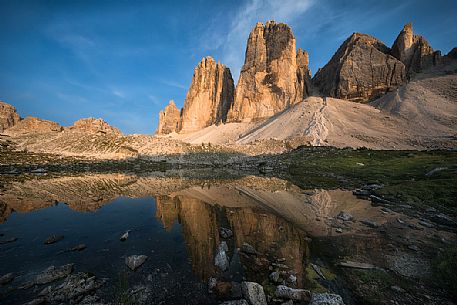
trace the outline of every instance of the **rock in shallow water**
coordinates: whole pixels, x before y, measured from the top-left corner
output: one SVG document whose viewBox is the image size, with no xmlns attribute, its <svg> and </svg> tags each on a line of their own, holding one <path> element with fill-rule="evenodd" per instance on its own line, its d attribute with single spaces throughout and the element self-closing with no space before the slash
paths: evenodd
<svg viewBox="0 0 457 305">
<path fill-rule="evenodd" d="M 241 300 L 237 300 L 227 301 L 224 302 L 219 304 L 220 305 L 249 305 L 249 304 L 246 300 L 242 299 Z"/>
<path fill-rule="evenodd" d="M 126 241 L 128 239 L 130 230 L 128 230 L 120 237 L 120 241 Z"/>
<path fill-rule="evenodd" d="M 295 289 L 282 285 L 278 285 L 275 292 L 276 297 L 282 298 L 284 299 L 288 299 L 300 301 L 306 301 L 310 300 L 310 293 L 308 290 L 300 289 Z"/>
<path fill-rule="evenodd" d="M 44 242 L 44 244 L 52 244 L 64 239 L 64 236 L 62 235 L 52 235 L 48 237 Z"/>
<path fill-rule="evenodd" d="M 232 230 L 231 230 L 227 228 L 221 228 L 219 233 L 222 238 L 227 239 L 233 236 L 233 234 Z"/>
<path fill-rule="evenodd" d="M 340 295 L 327 293 L 313 293 L 309 305 L 344 305 L 343 299 Z"/>
<path fill-rule="evenodd" d="M 134 271 L 142 265 L 148 258 L 148 256 L 144 255 L 134 255 L 130 256 L 125 259 L 125 263 L 130 269 Z"/>
<path fill-rule="evenodd" d="M 215 258 L 215 266 L 217 266 L 220 270 L 224 271 L 228 269 L 229 265 L 229 260 L 227 256 L 226 251 L 228 251 L 228 247 L 225 241 L 223 241 L 218 247 L 217 252 Z"/>
<path fill-rule="evenodd" d="M 106 281 L 98 279 L 94 276 L 91 276 L 86 273 L 79 273 L 77 274 L 68 276 L 62 284 L 53 286 L 49 286 L 44 289 L 40 294 L 42 296 L 50 303 L 57 303 L 72 304 L 76 300 L 80 300 L 83 296 L 88 294 L 101 287 Z"/>
<path fill-rule="evenodd" d="M 254 305 L 267 305 L 266 298 L 263 288 L 260 284 L 253 282 L 242 282 L 241 287 L 244 298 L 248 300 L 249 304 Z"/>
<path fill-rule="evenodd" d="M 349 213 L 344 211 L 341 211 L 337 216 L 338 219 L 345 221 L 349 221 L 353 220 L 353 216 Z"/>
<path fill-rule="evenodd" d="M 37 275 L 33 283 L 36 284 L 46 284 L 61 278 L 65 277 L 70 274 L 73 270 L 73 268 L 74 264 L 68 264 L 56 268 L 55 266 L 51 266 L 45 270 L 41 273 Z"/>
<path fill-rule="evenodd" d="M 254 247 L 251 245 L 247 243 L 243 243 L 241 247 L 241 251 L 248 254 L 255 254 L 257 253 Z"/>
<path fill-rule="evenodd" d="M 14 278 L 14 274 L 12 273 L 8 273 L 0 277 L 0 285 L 5 285 L 11 282 Z"/>
</svg>

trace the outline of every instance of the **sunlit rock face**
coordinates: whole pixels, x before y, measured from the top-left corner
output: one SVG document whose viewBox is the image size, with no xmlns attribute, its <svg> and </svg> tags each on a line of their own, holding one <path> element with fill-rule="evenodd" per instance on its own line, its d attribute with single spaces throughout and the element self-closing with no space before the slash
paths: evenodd
<svg viewBox="0 0 457 305">
<path fill-rule="evenodd" d="M 12 127 L 5 131 L 6 134 L 17 136 L 18 135 L 31 134 L 35 134 L 53 132 L 59 132 L 63 130 L 63 127 L 58 124 L 58 123 L 33 117 L 27 117 L 24 119 L 19 121 Z"/>
<path fill-rule="evenodd" d="M 180 111 L 175 104 L 173 100 L 170 100 L 168 105 L 163 110 L 159 112 L 159 120 L 158 127 L 156 131 L 156 135 L 162 135 L 180 131 L 179 130 L 180 124 Z"/>
<path fill-rule="evenodd" d="M 344 42 L 326 65 L 316 73 L 313 79 L 313 83 L 318 89 L 322 95 L 360 102 L 366 102 L 374 99 L 389 91 L 394 89 L 403 84 L 406 79 L 406 73 L 404 64 L 396 58 L 390 55 L 390 49 L 377 39 L 366 34 L 354 33 Z"/>
<path fill-rule="evenodd" d="M 228 111 L 233 103 L 234 91 L 234 86 L 232 77 L 229 69 L 224 65 L 220 63 L 216 63 L 212 57 L 206 57 L 198 64 L 194 71 L 191 85 L 187 93 L 181 117 L 181 125 L 179 129 L 181 133 L 187 133 L 199 130 L 211 125 L 220 123 L 226 121 Z"/>
<path fill-rule="evenodd" d="M 228 115 L 228 122 L 249 122 L 269 117 L 285 109 L 303 98 L 303 84 L 306 80 L 306 71 L 297 72 L 297 61 L 296 42 L 292 31 L 288 25 L 269 21 L 265 25 L 258 22 L 248 37 L 245 59 L 236 89 L 235 102 Z M 302 69 L 307 70 L 305 57 L 301 52 L 299 59 Z M 301 78 L 299 86 L 297 73 Z"/>
<path fill-rule="evenodd" d="M 425 69 L 437 64 L 440 59 L 440 52 L 435 52 L 428 42 L 424 37 L 418 35 L 414 35 L 412 24 L 408 22 L 404 27 L 396 39 L 392 47 L 391 54 L 402 62 L 405 66 L 408 73 L 409 74 L 420 72 Z"/>
<path fill-rule="evenodd" d="M 1 101 L 0 102 L 0 132 L 2 132 L 6 129 L 10 128 L 16 124 L 20 121 L 20 118 L 16 111 L 16 108 L 8 104 Z"/>
<path fill-rule="evenodd" d="M 75 122 L 73 126 L 72 125 L 69 130 L 85 132 L 88 133 L 109 134 L 122 136 L 122 132 L 118 129 L 110 125 L 101 118 L 97 119 L 93 118 L 84 118 Z"/>
</svg>

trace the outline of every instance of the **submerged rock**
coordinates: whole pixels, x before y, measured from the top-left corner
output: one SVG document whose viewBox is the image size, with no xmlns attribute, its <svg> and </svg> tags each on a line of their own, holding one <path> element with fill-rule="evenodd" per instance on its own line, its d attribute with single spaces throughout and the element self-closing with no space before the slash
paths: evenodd
<svg viewBox="0 0 457 305">
<path fill-rule="evenodd" d="M 242 300 L 236 300 L 226 301 L 222 303 L 218 304 L 221 305 L 249 305 L 249 303 L 244 299 L 240 299 Z"/>
<path fill-rule="evenodd" d="M 80 244 L 78 245 L 77 245 L 69 249 L 69 251 L 84 251 L 82 250 L 86 249 L 86 245 L 84 244 Z"/>
<path fill-rule="evenodd" d="M 64 239 L 64 236 L 62 235 L 52 235 L 48 237 L 44 242 L 44 244 L 52 244 L 60 241 Z"/>
<path fill-rule="evenodd" d="M 370 220 L 361 220 L 361 223 L 369 227 L 374 228 L 378 228 L 379 226 L 380 225 L 375 222 Z"/>
<path fill-rule="evenodd" d="M 280 273 L 277 271 L 272 272 L 269 276 L 270 280 L 275 283 L 279 283 L 283 281 L 282 280 L 280 277 Z"/>
<path fill-rule="evenodd" d="M 344 211 L 341 211 L 337 216 L 338 219 L 345 221 L 349 221 L 353 220 L 354 217 L 349 213 Z"/>
<path fill-rule="evenodd" d="M 313 293 L 309 305 L 344 305 L 343 299 L 340 295 L 327 293 Z"/>
<path fill-rule="evenodd" d="M 14 274 L 12 273 L 8 273 L 0 277 L 0 285 L 5 285 L 13 281 L 14 277 Z"/>
<path fill-rule="evenodd" d="M 214 263 L 220 270 L 224 271 L 228 269 L 229 265 L 229 261 L 226 251 L 228 251 L 228 247 L 225 241 L 223 241 L 218 247 L 217 252 L 215 257 L 215 261 Z"/>
<path fill-rule="evenodd" d="M 134 271 L 142 265 L 143 265 L 148 258 L 148 256 L 144 255 L 133 255 L 125 258 L 125 263 L 130 269 Z"/>
<path fill-rule="evenodd" d="M 0 240 L 0 244 L 5 244 L 14 242 L 19 238 L 15 237 L 11 237 L 13 238 L 9 238 Z"/>
<path fill-rule="evenodd" d="M 356 262 L 350 261 L 346 261 L 344 262 L 340 262 L 339 265 L 343 267 L 359 269 L 373 269 L 377 268 L 373 265 L 368 263 Z"/>
<path fill-rule="evenodd" d="M 63 283 L 59 285 L 51 286 L 46 287 L 40 294 L 42 296 L 50 303 L 59 303 L 70 304 L 76 301 L 83 299 L 85 295 L 91 293 L 102 286 L 106 281 L 98 279 L 94 276 L 91 276 L 86 273 L 78 273 L 78 274 L 68 276 Z"/>
<path fill-rule="evenodd" d="M 40 305 L 45 303 L 47 301 L 42 297 L 34 299 L 32 301 L 22 304 L 24 305 Z"/>
<path fill-rule="evenodd" d="M 232 230 L 231 230 L 227 228 L 221 228 L 219 233 L 222 238 L 227 239 L 233 236 L 233 234 Z"/>
<path fill-rule="evenodd" d="M 67 264 L 56 268 L 55 266 L 51 266 L 42 272 L 43 273 L 38 274 L 33 282 L 35 284 L 46 284 L 62 278 L 68 276 L 73 270 L 73 268 L 74 264 Z"/>
<path fill-rule="evenodd" d="M 254 305 L 267 305 L 266 298 L 263 288 L 260 284 L 253 282 L 242 282 L 241 287 L 244 298 L 248 300 L 249 304 Z"/>
<path fill-rule="evenodd" d="M 241 251 L 248 254 L 255 254 L 257 253 L 254 247 L 247 243 L 243 243 L 241 247 Z"/>
<path fill-rule="evenodd" d="M 302 301 L 309 301 L 310 299 L 310 293 L 308 290 L 300 289 L 295 289 L 282 285 L 280 285 L 276 287 L 275 296 L 280 298 L 293 300 Z"/>
</svg>

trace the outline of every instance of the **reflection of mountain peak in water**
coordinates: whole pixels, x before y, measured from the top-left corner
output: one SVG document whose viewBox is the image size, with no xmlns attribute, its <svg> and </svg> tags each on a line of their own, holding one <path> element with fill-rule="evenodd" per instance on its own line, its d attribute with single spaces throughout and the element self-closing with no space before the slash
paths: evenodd
<svg viewBox="0 0 457 305">
<path fill-rule="evenodd" d="M 219 231 L 221 227 L 230 228 L 233 232 L 233 239 L 227 240 L 230 249 L 229 254 L 232 258 L 236 248 L 240 248 L 245 243 L 252 245 L 259 253 L 259 258 L 254 265 L 251 256 L 240 255 L 245 275 L 250 280 L 259 280 L 268 276 L 269 264 L 264 262 L 269 258 L 285 258 L 296 276 L 300 286 L 303 282 L 303 271 L 308 251 L 303 232 L 285 219 L 270 212 L 262 206 L 257 206 L 249 202 L 245 205 L 241 204 L 237 196 L 227 197 L 226 202 L 213 202 L 214 196 L 223 197 L 229 193 L 228 188 L 222 187 L 214 187 L 209 189 L 195 188 L 187 189 L 170 196 L 156 198 L 157 207 L 156 212 L 156 217 L 161 220 L 165 228 L 169 229 L 174 222 L 179 220 L 186 241 L 194 272 L 201 278 L 205 280 L 217 271 L 213 264 L 216 249 L 221 241 Z"/>
<path fill-rule="evenodd" d="M 177 177 L 159 177 L 155 176 L 139 177 L 134 175 L 120 174 L 94 174 L 83 176 L 31 180 L 23 182 L 15 182 L 9 185 L 0 197 L 5 204 L 0 210 L 2 219 L 6 219 L 10 213 L 11 209 L 20 212 L 25 212 L 47 207 L 59 202 L 65 202 L 72 210 L 83 211 L 94 211 L 117 198 L 123 196 L 134 198 L 153 196 L 158 200 L 157 209 L 163 224 L 168 229 L 173 223 L 177 216 L 170 198 L 183 197 L 194 198 L 211 205 L 218 205 L 224 207 L 239 207 L 246 208 L 260 207 L 271 213 L 277 214 L 307 231 L 314 234 L 325 231 L 326 226 L 315 218 L 324 218 L 328 216 L 334 216 L 343 208 L 350 211 L 366 206 L 354 197 L 351 192 L 338 190 L 316 190 L 306 193 L 291 183 L 281 179 L 250 176 L 232 180 L 184 179 Z M 160 211 L 159 209 L 165 206 L 158 201 L 167 201 L 167 207 Z"/>
</svg>

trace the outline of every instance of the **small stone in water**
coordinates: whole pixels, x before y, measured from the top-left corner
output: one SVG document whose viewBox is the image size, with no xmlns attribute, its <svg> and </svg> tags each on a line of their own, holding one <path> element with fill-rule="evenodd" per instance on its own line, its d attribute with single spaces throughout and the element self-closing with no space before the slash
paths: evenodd
<svg viewBox="0 0 457 305">
<path fill-rule="evenodd" d="M 120 237 L 120 241 L 126 241 L 128 239 L 130 230 L 128 230 Z"/>
<path fill-rule="evenodd" d="M 130 256 L 125 259 L 125 263 L 130 269 L 134 271 L 142 265 L 148 258 L 148 256 L 144 255 L 134 255 Z"/>
<path fill-rule="evenodd" d="M 44 244 L 51 244 L 55 243 L 64 239 L 64 236 L 62 235 L 52 235 L 48 237 L 44 242 Z"/>
</svg>

